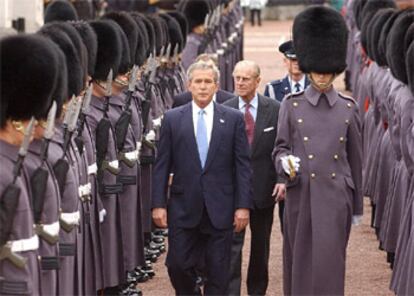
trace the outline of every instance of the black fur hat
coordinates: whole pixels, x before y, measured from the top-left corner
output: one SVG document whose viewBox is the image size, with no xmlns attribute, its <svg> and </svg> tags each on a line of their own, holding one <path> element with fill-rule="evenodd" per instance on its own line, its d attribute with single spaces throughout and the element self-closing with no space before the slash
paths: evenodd
<svg viewBox="0 0 414 296">
<path fill-rule="evenodd" d="M 122 43 L 120 35 L 117 31 L 118 25 L 114 21 L 108 20 L 96 20 L 89 23 L 97 35 L 98 47 L 96 63 L 93 79 L 99 81 L 106 81 L 108 75 L 111 69 L 113 70 L 113 75 L 114 79 L 118 74 L 119 68 L 121 62 L 122 50 Z"/>
<path fill-rule="evenodd" d="M 169 37 L 171 45 L 171 54 L 177 43 L 178 45 L 179 52 L 181 52 L 182 51 L 185 44 L 184 43 L 183 37 L 182 33 L 181 28 L 177 20 L 173 17 L 167 14 L 161 14 L 160 16 L 165 20 L 168 26 Z"/>
<path fill-rule="evenodd" d="M 127 73 L 131 68 L 133 63 L 133 61 L 131 61 L 131 57 L 129 45 L 127 36 L 126 35 L 120 26 L 116 23 L 117 32 L 121 41 L 121 45 L 122 49 L 121 54 L 121 61 L 119 65 L 118 71 L 118 75 L 122 75 Z"/>
<path fill-rule="evenodd" d="M 397 8 L 394 0 L 367 0 L 366 3 L 363 8 L 362 15 L 362 20 L 369 18 L 372 18 L 377 11 L 384 8 Z"/>
<path fill-rule="evenodd" d="M 406 53 L 406 69 L 407 75 L 408 85 L 414 97 L 414 42 L 411 42 L 411 44 L 408 49 Z"/>
<path fill-rule="evenodd" d="M 346 67 L 347 40 L 348 32 L 345 22 L 341 14 L 333 9 L 322 6 L 312 6 L 296 16 L 293 26 L 293 40 L 299 65 L 303 72 L 308 73 L 312 72 L 323 73 L 340 73 L 344 71 Z"/>
<path fill-rule="evenodd" d="M 70 1 L 60 0 L 55 0 L 50 3 L 46 8 L 44 16 L 44 22 L 47 23 L 55 21 L 76 21 L 78 20 L 78 16 L 76 11 L 74 7 L 71 3 Z"/>
<path fill-rule="evenodd" d="M 381 32 L 384 24 L 391 16 L 395 11 L 395 10 L 390 8 L 388 9 L 382 9 L 377 12 L 374 17 L 374 22 L 371 26 L 371 33 L 369 37 L 368 44 L 369 51 L 371 52 L 372 56 L 371 58 L 378 64 L 379 64 L 379 58 L 380 60 L 378 46 Z"/>
<path fill-rule="evenodd" d="M 386 58 L 387 44 L 387 38 L 390 31 L 395 21 L 398 17 L 403 11 L 401 10 L 397 10 L 393 12 L 393 13 L 387 20 L 384 24 L 381 31 L 377 49 L 378 51 L 378 56 L 377 61 L 376 61 L 378 65 L 384 67 L 388 66 L 388 63 Z"/>
<path fill-rule="evenodd" d="M 155 16 L 148 16 L 148 18 L 153 26 L 154 30 L 154 35 L 156 55 L 158 56 L 160 54 L 162 46 L 164 45 L 164 38 L 163 33 L 164 35 L 163 28 L 163 24 L 160 22 L 159 17 Z"/>
<path fill-rule="evenodd" d="M 40 119 L 50 105 L 52 97 L 56 84 L 56 78 L 60 70 L 58 67 L 58 58 L 53 43 L 49 40 L 41 36 L 33 34 L 29 35 L 22 34 L 13 36 L 6 37 L 0 40 L 0 86 L 0 127 L 4 127 L 5 122 L 9 119 L 14 120 L 27 120 L 34 116 Z"/>
<path fill-rule="evenodd" d="M 200 25 L 204 24 L 206 16 L 209 12 L 209 5 L 207 1 L 203 0 L 190 0 L 192 1 L 188 1 L 181 7 L 180 7 L 188 22 L 189 30 L 191 31 L 196 27 Z"/>
<path fill-rule="evenodd" d="M 80 22 L 73 22 L 72 24 L 79 34 L 87 50 L 88 62 L 88 74 L 92 77 L 94 72 L 96 61 L 97 50 L 98 48 L 97 38 L 96 34 L 92 28 L 87 22 L 83 21 L 78 21 Z"/>
<path fill-rule="evenodd" d="M 184 14 L 181 12 L 177 10 L 175 11 L 168 12 L 168 14 L 175 18 L 179 24 L 181 29 L 181 31 L 183 38 L 183 43 L 185 47 L 189 28 L 188 27 L 188 23 L 186 18 Z"/>
<path fill-rule="evenodd" d="M 114 21 L 121 27 L 127 38 L 129 46 L 130 59 L 133 63 L 135 60 L 135 54 L 137 49 L 138 39 L 138 26 L 132 17 L 128 13 L 124 12 L 110 12 L 103 17 L 106 19 L 110 19 Z"/>
<path fill-rule="evenodd" d="M 57 55 L 58 60 L 58 68 L 59 70 L 56 79 L 56 83 L 54 91 L 52 95 L 52 101 L 56 101 L 57 107 L 56 118 L 60 118 L 62 113 L 63 104 L 69 99 L 68 92 L 68 73 L 65 54 L 63 52 L 56 43 L 52 42 Z M 43 119 L 47 119 L 47 114 L 50 106 L 45 114 L 44 113 Z"/>
<path fill-rule="evenodd" d="M 408 10 L 399 16 L 394 23 L 391 29 L 387 39 L 387 49 L 386 56 L 391 72 L 395 78 L 406 84 L 408 83 L 406 70 L 405 63 L 405 53 L 404 43 L 407 30 L 414 21 L 414 10 Z"/>
<path fill-rule="evenodd" d="M 362 20 L 362 18 L 363 14 L 362 14 L 365 4 L 366 6 L 367 0 L 354 0 L 354 1 L 352 4 L 353 11 L 355 22 L 355 24 L 358 30 L 362 29 L 361 28 L 363 18 Z"/>
<path fill-rule="evenodd" d="M 143 65 L 147 57 L 147 53 L 149 53 L 149 39 L 146 27 L 143 18 L 140 14 L 136 13 L 131 13 L 131 17 L 133 18 L 136 23 L 138 27 L 138 42 L 135 54 L 135 64 L 139 66 Z"/>
<path fill-rule="evenodd" d="M 55 43 L 57 44 L 64 54 L 66 59 L 68 83 L 68 96 L 77 95 L 81 92 L 84 86 L 84 72 L 79 54 L 70 37 L 54 23 L 49 23 L 41 28 L 38 33 L 42 35 L 47 37 Z"/>
<path fill-rule="evenodd" d="M 155 30 L 153 25 L 149 18 L 145 15 L 140 15 L 143 17 L 142 19 L 147 31 L 148 37 L 148 48 L 147 57 L 153 52 L 156 47 L 156 41 L 155 34 Z"/>
<path fill-rule="evenodd" d="M 368 47 L 370 30 L 371 30 L 371 26 L 374 22 L 375 19 L 371 17 L 367 18 L 364 18 L 361 26 L 360 35 L 360 40 L 362 48 L 364 49 L 367 55 L 371 58 L 372 58 L 370 51 Z"/>
<path fill-rule="evenodd" d="M 87 80 L 88 70 L 88 54 L 86 46 L 84 44 L 80 35 L 74 27 L 68 22 L 54 22 L 49 24 L 55 26 L 61 30 L 66 33 L 71 40 L 77 51 L 78 55 L 80 59 L 83 72 L 82 77 L 84 84 Z"/>
</svg>

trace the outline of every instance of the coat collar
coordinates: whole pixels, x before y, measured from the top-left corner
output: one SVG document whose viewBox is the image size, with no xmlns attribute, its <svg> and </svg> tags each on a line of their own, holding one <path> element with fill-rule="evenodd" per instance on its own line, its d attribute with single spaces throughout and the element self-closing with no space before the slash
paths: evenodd
<svg viewBox="0 0 414 296">
<path fill-rule="evenodd" d="M 305 90 L 305 96 L 310 103 L 314 106 L 317 106 L 319 102 L 320 97 L 323 93 L 321 92 L 311 85 Z M 330 107 L 333 107 L 334 105 L 338 99 L 338 95 L 336 91 L 332 86 L 327 92 L 324 92 L 327 97 Z"/>
</svg>

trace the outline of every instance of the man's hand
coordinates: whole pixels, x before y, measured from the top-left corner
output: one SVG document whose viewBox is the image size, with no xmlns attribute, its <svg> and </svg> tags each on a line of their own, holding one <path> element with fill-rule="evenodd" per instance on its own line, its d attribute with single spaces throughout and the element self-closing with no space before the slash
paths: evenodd
<svg viewBox="0 0 414 296">
<path fill-rule="evenodd" d="M 152 217 L 155 224 L 160 228 L 166 228 L 168 227 L 167 222 L 167 210 L 164 208 L 156 208 L 152 209 Z"/>
<path fill-rule="evenodd" d="M 234 222 L 233 224 L 235 233 L 236 232 L 240 232 L 245 229 L 249 222 L 249 216 L 250 210 L 248 209 L 240 208 L 235 211 L 234 218 Z"/>
<path fill-rule="evenodd" d="M 277 183 L 274 188 L 273 191 L 272 195 L 275 199 L 276 202 L 284 200 L 286 195 L 286 185 L 283 183 Z"/>
</svg>

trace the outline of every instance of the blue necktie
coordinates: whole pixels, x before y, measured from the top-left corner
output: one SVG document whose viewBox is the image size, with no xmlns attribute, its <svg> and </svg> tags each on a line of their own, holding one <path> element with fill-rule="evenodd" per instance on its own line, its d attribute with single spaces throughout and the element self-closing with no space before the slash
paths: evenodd
<svg viewBox="0 0 414 296">
<path fill-rule="evenodd" d="M 205 112 L 202 108 L 199 112 L 198 120 L 197 125 L 197 130 L 196 137 L 198 149 L 199 154 L 202 168 L 204 168 L 205 163 L 206 161 L 208 150 L 208 145 L 207 130 L 205 121 L 204 116 Z"/>
</svg>

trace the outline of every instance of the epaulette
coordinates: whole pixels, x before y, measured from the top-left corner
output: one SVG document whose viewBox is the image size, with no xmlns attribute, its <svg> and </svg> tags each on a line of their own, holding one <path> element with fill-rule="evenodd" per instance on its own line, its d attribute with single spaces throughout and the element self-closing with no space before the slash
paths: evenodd
<svg viewBox="0 0 414 296">
<path fill-rule="evenodd" d="M 303 94 L 305 91 L 306 90 L 302 90 L 302 91 L 295 93 L 292 94 L 292 93 L 287 94 L 283 100 L 288 100 L 294 97 L 296 97 Z"/>
<path fill-rule="evenodd" d="M 354 100 L 352 97 L 348 96 L 345 95 L 340 92 L 338 92 L 339 96 L 344 99 L 350 101 L 354 104 L 356 104 L 355 98 Z"/>
</svg>

